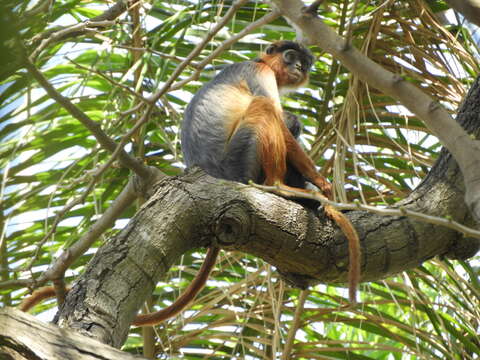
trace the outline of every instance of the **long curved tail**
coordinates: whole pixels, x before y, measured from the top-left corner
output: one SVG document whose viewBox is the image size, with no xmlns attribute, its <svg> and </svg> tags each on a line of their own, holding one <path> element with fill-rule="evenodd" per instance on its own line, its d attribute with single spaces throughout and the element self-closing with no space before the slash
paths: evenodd
<svg viewBox="0 0 480 360">
<path fill-rule="evenodd" d="M 360 241 L 357 233 L 350 221 L 344 214 L 331 206 L 327 205 L 324 208 L 326 215 L 330 218 L 335 221 L 346 237 L 349 245 L 349 270 L 348 274 L 349 292 L 349 299 L 351 303 L 356 303 L 356 292 L 360 281 L 361 269 L 361 254 Z"/>
</svg>

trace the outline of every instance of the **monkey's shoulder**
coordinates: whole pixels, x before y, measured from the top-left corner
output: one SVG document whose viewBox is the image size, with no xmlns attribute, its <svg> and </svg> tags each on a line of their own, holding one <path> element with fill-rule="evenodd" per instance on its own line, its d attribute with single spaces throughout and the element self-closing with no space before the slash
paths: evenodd
<svg viewBox="0 0 480 360">
<path fill-rule="evenodd" d="M 254 60 L 231 64 L 227 66 L 215 76 L 213 80 L 206 85 L 206 90 L 225 85 L 236 86 L 242 89 L 247 89 L 252 95 L 259 96 L 271 96 L 271 90 L 272 86 L 276 86 L 274 73 L 269 67 L 264 64 Z"/>
</svg>

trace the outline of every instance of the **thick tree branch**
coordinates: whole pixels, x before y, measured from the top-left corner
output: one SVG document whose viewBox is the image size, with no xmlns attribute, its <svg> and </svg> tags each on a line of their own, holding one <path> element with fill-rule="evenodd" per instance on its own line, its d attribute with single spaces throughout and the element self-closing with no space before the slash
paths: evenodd
<svg viewBox="0 0 480 360">
<path fill-rule="evenodd" d="M 355 48 L 326 25 L 319 18 L 307 11 L 301 0 L 273 0 L 283 14 L 303 35 L 307 37 L 310 43 L 314 43 L 331 54 L 356 76 L 365 82 L 399 101 L 411 111 L 424 121 L 428 128 L 432 130 L 442 143 L 455 157 L 464 176 L 466 190 L 465 195 L 465 201 L 470 208 L 478 222 L 480 222 L 480 168 L 478 164 L 480 157 L 480 142 L 474 139 L 457 124 L 443 107 L 435 102 L 418 88 L 404 80 L 401 76 L 390 72 L 374 62 Z"/>
<path fill-rule="evenodd" d="M 268 186 L 255 184 L 251 184 L 256 188 L 274 193 L 290 193 L 294 197 L 315 200 L 324 205 L 329 205 L 339 210 L 357 211 L 356 210 L 366 211 L 380 215 L 385 216 L 407 217 L 427 223 L 446 227 L 461 233 L 465 236 L 480 239 L 480 231 L 464 225 L 458 222 L 453 220 L 450 216 L 446 217 L 441 217 L 429 215 L 422 212 L 414 211 L 403 207 L 393 208 L 382 208 L 363 204 L 359 202 L 349 203 L 341 203 L 329 200 L 323 196 L 297 191 L 290 189 L 285 190 L 277 186 Z"/>
<path fill-rule="evenodd" d="M 306 210 L 296 203 L 251 187 L 214 179 L 197 170 L 182 177 L 162 181 L 155 196 L 148 201 L 120 234 L 99 250 L 83 276 L 69 294 L 59 316 L 59 325 L 76 329 L 100 340 L 117 347 L 121 345 L 127 336 L 129 326 L 142 303 L 175 260 L 182 254 L 197 247 L 214 244 L 226 249 L 239 250 L 259 257 L 273 265 L 289 280 L 297 286 L 304 287 L 318 283 L 345 282 L 348 269 L 348 246 L 343 234 L 325 217 Z M 387 217 L 360 211 L 346 213 L 357 230 L 362 242 L 363 256 L 362 281 L 377 280 L 404 270 L 414 268 L 433 256 L 449 253 L 455 243 L 461 241 L 461 237 L 454 231 L 402 217 Z M 448 199 L 428 199 L 424 198 L 406 206 L 433 213 L 440 211 L 450 213 L 456 210 L 456 215 L 465 217 L 466 208 L 460 211 L 459 202 L 463 198 L 453 196 Z"/>
</svg>

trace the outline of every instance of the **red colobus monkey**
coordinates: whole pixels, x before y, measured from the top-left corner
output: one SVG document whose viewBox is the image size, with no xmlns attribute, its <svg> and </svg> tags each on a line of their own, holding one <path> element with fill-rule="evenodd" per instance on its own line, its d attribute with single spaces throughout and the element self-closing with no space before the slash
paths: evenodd
<svg viewBox="0 0 480 360">
<path fill-rule="evenodd" d="M 182 149 L 187 167 L 198 166 L 214 177 L 245 183 L 251 181 L 268 185 L 280 184 L 280 188 L 301 191 L 305 186 L 305 179 L 317 186 L 326 198 L 332 199 L 332 188 L 330 183 L 318 173 L 313 162 L 300 146 L 296 139 L 299 126 L 295 116 L 283 111 L 280 102 L 280 93 L 297 88 L 305 84 L 314 59 L 309 50 L 297 43 L 290 41 L 278 41 L 269 46 L 259 59 L 230 65 L 218 74 L 214 79 L 199 90 L 187 107 L 182 127 Z M 343 231 L 349 242 L 349 293 L 351 302 L 355 302 L 355 293 L 360 277 L 360 247 L 358 235 L 348 219 L 340 212 L 330 206 L 325 206 L 325 212 Z M 287 196 L 292 196 L 287 192 L 283 192 Z"/>
<path fill-rule="evenodd" d="M 213 177 L 245 183 L 252 181 L 256 183 L 269 185 L 280 184 L 281 189 L 303 191 L 306 180 L 317 186 L 326 198 L 332 199 L 332 188 L 330 183 L 318 173 L 313 162 L 296 140 L 300 128 L 298 120 L 294 115 L 283 111 L 280 102 L 280 93 L 297 88 L 305 84 L 314 59 L 308 49 L 293 41 L 278 41 L 269 46 L 259 59 L 229 65 L 212 80 L 200 89 L 186 108 L 181 133 L 182 150 L 187 167 L 198 166 Z M 211 247 L 199 273 L 186 290 L 172 305 L 155 313 L 139 315 L 133 324 L 139 326 L 155 325 L 179 313 L 196 295 L 203 287 L 216 260 L 220 249 Z M 327 205 L 323 210 L 343 231 L 349 242 L 349 293 L 351 302 L 355 302 L 355 293 L 360 277 L 360 248 L 358 236 L 350 222 L 342 213 Z M 25 311 L 46 297 L 47 293 L 54 295 L 53 287 L 38 289 L 21 307 Z M 293 196 L 285 190 L 285 196 Z"/>
</svg>

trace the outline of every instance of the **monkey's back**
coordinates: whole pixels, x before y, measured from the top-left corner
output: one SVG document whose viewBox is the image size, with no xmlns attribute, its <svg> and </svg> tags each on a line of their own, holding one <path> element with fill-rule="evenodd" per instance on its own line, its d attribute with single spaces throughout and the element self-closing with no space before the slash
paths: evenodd
<svg viewBox="0 0 480 360">
<path fill-rule="evenodd" d="M 229 180 L 248 181 L 232 175 L 232 164 L 226 165 L 226 146 L 234 132 L 236 137 L 240 137 L 239 144 L 246 141 L 250 141 L 253 135 L 241 132 L 237 134 L 236 129 L 252 100 L 254 96 L 267 96 L 264 86 L 258 79 L 258 63 L 250 61 L 229 65 L 224 69 L 211 81 L 203 86 L 195 95 L 185 111 L 181 135 L 182 150 L 187 168 L 196 165 L 200 167 L 212 176 Z M 252 153 L 249 161 L 256 161 L 256 154 Z"/>
</svg>

